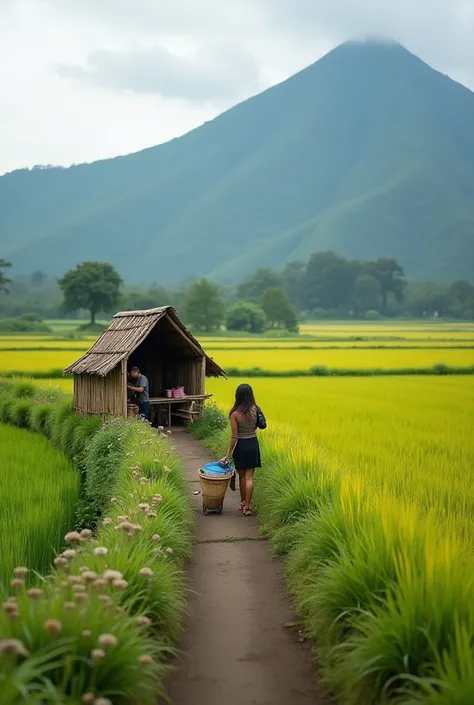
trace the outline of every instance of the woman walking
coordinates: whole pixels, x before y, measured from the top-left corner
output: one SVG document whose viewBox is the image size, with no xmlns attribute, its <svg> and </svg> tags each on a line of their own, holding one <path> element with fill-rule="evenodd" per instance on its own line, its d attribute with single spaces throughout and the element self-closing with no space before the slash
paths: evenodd
<svg viewBox="0 0 474 705">
<path fill-rule="evenodd" d="M 246 517 L 252 514 L 251 505 L 254 483 L 254 469 L 261 467 L 261 461 L 259 443 L 257 437 L 257 428 L 262 429 L 266 428 L 266 420 L 261 410 L 256 403 L 252 387 L 248 384 L 242 384 L 237 387 L 234 404 L 229 413 L 231 428 L 231 436 L 228 453 L 223 460 L 233 457 L 235 468 L 239 475 L 239 484 L 241 500 L 239 509 Z"/>
</svg>

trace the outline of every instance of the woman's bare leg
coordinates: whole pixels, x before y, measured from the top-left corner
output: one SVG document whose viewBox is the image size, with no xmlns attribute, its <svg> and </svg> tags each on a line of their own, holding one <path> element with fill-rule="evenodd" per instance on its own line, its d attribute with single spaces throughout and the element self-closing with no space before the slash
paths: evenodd
<svg viewBox="0 0 474 705">
<path fill-rule="evenodd" d="M 241 499 L 240 507 L 242 508 L 245 506 L 246 502 L 246 482 L 245 471 L 238 471 L 239 473 L 239 487 Z"/>
<path fill-rule="evenodd" d="M 245 508 L 250 510 L 251 506 L 251 502 L 253 494 L 254 484 L 254 469 L 249 469 L 245 471 L 245 486 L 246 490 L 245 495 Z"/>
</svg>

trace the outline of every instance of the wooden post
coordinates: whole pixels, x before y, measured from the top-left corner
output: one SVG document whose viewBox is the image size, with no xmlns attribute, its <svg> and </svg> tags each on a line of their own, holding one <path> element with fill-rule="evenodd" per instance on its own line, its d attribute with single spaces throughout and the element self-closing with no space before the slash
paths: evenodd
<svg viewBox="0 0 474 705">
<path fill-rule="evenodd" d="M 128 409 L 127 408 L 127 359 L 121 360 L 121 375 L 122 397 L 123 395 L 122 404 L 122 413 L 125 418 L 127 418 Z"/>
<path fill-rule="evenodd" d="M 206 376 L 206 357 L 203 355 L 201 363 L 201 372 L 200 389 L 198 393 L 201 394 L 205 394 Z"/>
</svg>

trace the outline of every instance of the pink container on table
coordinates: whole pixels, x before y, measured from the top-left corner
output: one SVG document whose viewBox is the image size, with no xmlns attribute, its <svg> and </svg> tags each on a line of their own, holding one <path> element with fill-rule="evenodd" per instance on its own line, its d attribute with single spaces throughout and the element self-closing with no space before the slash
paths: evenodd
<svg viewBox="0 0 474 705">
<path fill-rule="evenodd" d="M 170 389 L 166 389 L 165 392 L 166 397 L 168 398 L 172 398 L 172 391 L 174 390 Z"/>
</svg>

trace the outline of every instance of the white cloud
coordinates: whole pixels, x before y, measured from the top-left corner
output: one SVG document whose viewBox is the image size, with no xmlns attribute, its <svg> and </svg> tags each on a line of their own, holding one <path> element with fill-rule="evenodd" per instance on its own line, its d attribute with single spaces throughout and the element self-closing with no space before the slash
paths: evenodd
<svg viewBox="0 0 474 705">
<path fill-rule="evenodd" d="M 105 88 L 130 90 L 135 93 L 156 94 L 166 97 L 187 99 L 196 103 L 210 103 L 216 105 L 229 101 L 236 101 L 259 89 L 259 68 L 254 58 L 245 51 L 226 46 L 206 46 L 188 54 L 180 55 L 172 52 L 163 47 L 157 45 L 124 51 L 96 51 L 89 55 L 85 66 L 77 65 L 59 67 L 60 74 L 66 77 L 78 78 Z"/>
<path fill-rule="evenodd" d="M 391 35 L 433 66 L 474 88 L 474 5 L 472 0 L 15 0 L 13 0 L 0 0 L 0 172 L 37 163 L 72 163 L 122 154 L 165 141 L 206 121 L 236 101 L 285 78 L 315 60 L 338 43 L 355 36 L 370 34 Z"/>
</svg>

